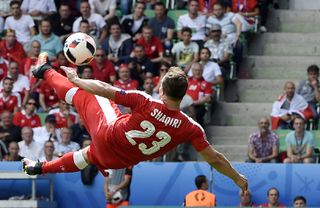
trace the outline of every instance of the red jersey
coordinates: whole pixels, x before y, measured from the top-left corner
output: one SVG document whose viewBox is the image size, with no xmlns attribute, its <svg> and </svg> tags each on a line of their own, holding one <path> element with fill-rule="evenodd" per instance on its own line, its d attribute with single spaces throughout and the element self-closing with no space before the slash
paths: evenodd
<svg viewBox="0 0 320 208">
<path fill-rule="evenodd" d="M 22 72 L 23 70 L 23 62 L 25 58 L 25 52 L 23 46 L 17 41 L 16 40 L 12 48 L 8 48 L 5 40 L 3 40 L 2 42 L 1 40 L 0 46 L 2 53 L 2 57 L 8 61 L 13 60 L 17 62 L 19 66 L 19 71 Z"/>
<path fill-rule="evenodd" d="M 187 94 L 192 97 L 193 100 L 196 101 L 206 95 L 211 95 L 213 91 L 212 88 L 212 84 L 204 80 L 204 78 L 202 78 L 199 80 L 197 80 L 192 77 L 190 77 L 188 82 L 188 86 L 186 94 Z"/>
<path fill-rule="evenodd" d="M 232 9 L 231 7 L 232 12 L 236 13 L 241 12 L 250 12 L 254 11 L 254 10 L 257 6 L 257 1 L 255 0 L 232 0 Z"/>
<path fill-rule="evenodd" d="M 40 85 L 39 88 L 39 94 L 43 94 L 44 95 L 45 103 L 47 107 L 51 107 L 55 105 L 59 100 L 58 96 L 55 91 L 54 88 L 51 87 L 46 80 L 43 80 Z"/>
<path fill-rule="evenodd" d="M 149 59 L 153 59 L 159 57 L 159 53 L 163 52 L 163 46 L 160 39 L 157 37 L 153 36 L 150 43 L 147 43 L 143 37 L 142 37 L 138 39 L 136 44 L 138 45 L 142 45 L 143 46 L 145 50 L 145 54 Z"/>
<path fill-rule="evenodd" d="M 102 68 L 99 68 L 95 60 L 91 60 L 93 61 L 89 64 L 93 67 L 93 77 L 98 80 L 105 82 L 109 82 L 110 84 L 110 76 L 115 76 L 116 74 L 113 63 L 111 61 L 107 60 L 105 60 L 104 65 Z"/>
<path fill-rule="evenodd" d="M 13 120 L 13 124 L 22 128 L 26 126 L 33 128 L 41 126 L 41 122 L 40 117 L 36 114 L 34 112 L 34 114 L 30 116 L 26 115 L 26 113 L 23 109 L 21 112 L 18 112 L 14 115 Z"/>
<path fill-rule="evenodd" d="M 21 97 L 19 93 L 13 93 L 9 96 L 8 97 L 4 97 L 2 91 L 0 94 L 0 114 L 4 111 L 6 110 L 11 112 L 15 112 L 14 111 L 15 106 L 21 107 Z"/>
<path fill-rule="evenodd" d="M 124 82 L 121 80 L 117 80 L 114 82 L 114 86 L 119 88 L 123 90 L 136 90 L 139 86 L 139 85 L 138 81 L 131 79 L 129 80 L 125 82 Z"/>
<path fill-rule="evenodd" d="M 0 80 L 1 80 L 5 77 L 7 76 L 8 68 L 6 62 L 5 63 L 4 59 L 0 58 Z"/>
<path fill-rule="evenodd" d="M 61 113 L 59 108 L 54 109 L 50 110 L 48 114 L 52 114 L 55 115 L 56 122 L 56 126 L 57 128 L 61 128 L 68 127 L 67 119 L 66 119 L 62 113 Z M 73 124 L 77 123 L 78 121 L 78 115 L 75 113 L 71 111 L 69 111 L 69 115 Z"/>
<path fill-rule="evenodd" d="M 95 139 L 99 144 L 100 153 L 94 155 L 102 166 L 114 169 L 128 167 L 136 164 L 142 161 L 149 160 L 160 156 L 173 149 L 179 144 L 186 142 L 191 142 L 195 149 L 199 152 L 205 149 L 209 144 L 206 138 L 205 133 L 201 126 L 185 114 L 178 110 L 169 110 L 162 101 L 153 99 L 152 97 L 141 91 L 118 91 L 115 95 L 115 103 L 131 108 L 133 114 L 128 114 L 120 116 L 114 121 L 108 125 L 107 132 L 102 134 L 99 138 Z M 106 156 L 112 154 L 112 163 L 106 162 Z M 103 151 L 108 147 L 113 147 L 106 149 L 109 151 Z"/>
</svg>

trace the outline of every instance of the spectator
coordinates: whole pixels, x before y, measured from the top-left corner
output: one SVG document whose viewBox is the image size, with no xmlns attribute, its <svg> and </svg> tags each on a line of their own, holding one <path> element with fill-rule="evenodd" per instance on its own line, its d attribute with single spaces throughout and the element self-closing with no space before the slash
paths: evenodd
<svg viewBox="0 0 320 208">
<path fill-rule="evenodd" d="M 179 18 L 177 22 L 177 26 L 178 34 L 179 39 L 183 39 L 182 30 L 183 27 L 188 27 L 195 33 L 191 33 L 192 37 L 191 38 L 192 41 L 196 41 L 200 47 L 200 49 L 203 45 L 205 38 L 206 17 L 203 15 L 199 14 L 198 10 L 199 8 L 199 4 L 197 0 L 188 0 L 188 14 L 182 15 Z"/>
<path fill-rule="evenodd" d="M 57 141 L 61 141 L 60 134 L 60 129 L 57 129 L 56 127 L 56 123 L 55 116 L 53 115 L 48 115 L 45 119 L 45 125 L 40 127 L 34 128 L 33 127 L 34 136 L 34 140 L 41 145 L 44 145 L 44 142 L 48 140 L 50 140 L 54 142 Z"/>
<path fill-rule="evenodd" d="M 1 121 L 0 132 L 0 139 L 5 142 L 5 143 L 8 148 L 9 143 L 13 141 L 18 142 L 19 142 L 22 140 L 21 135 L 21 129 L 19 126 L 15 126 L 12 121 L 12 113 L 8 111 L 4 111 L 1 115 Z"/>
<path fill-rule="evenodd" d="M 5 18 L 7 18 L 10 14 L 11 16 L 10 8 L 10 4 L 11 0 L 1 0 L 0 3 L 0 17 Z"/>
<path fill-rule="evenodd" d="M 241 30 L 242 32 L 246 32 L 250 30 L 254 29 L 255 25 L 255 21 L 256 21 L 255 17 L 259 16 L 260 13 L 258 5 L 257 0 L 232 0 L 232 4 L 231 9 L 232 12 L 236 13 L 234 18 L 239 20 L 241 23 Z"/>
<path fill-rule="evenodd" d="M 292 81 L 287 81 L 284 86 L 284 93 L 273 105 L 271 116 L 272 120 L 272 128 L 273 130 L 278 128 L 283 129 L 293 128 L 292 127 L 292 122 L 295 117 L 300 116 L 306 120 L 313 118 L 313 114 L 311 108 L 302 96 L 296 93 L 295 92 L 295 85 Z"/>
<path fill-rule="evenodd" d="M 277 135 L 273 132 L 269 130 L 270 124 L 269 119 L 265 117 L 261 117 L 258 123 L 259 131 L 252 133 L 249 138 L 248 145 L 248 152 L 249 160 L 246 162 L 265 163 L 270 162 L 274 163 L 277 162 L 278 153 L 279 149 L 279 139 Z"/>
<path fill-rule="evenodd" d="M 145 52 L 146 56 L 150 59 L 151 62 L 156 63 L 161 62 L 163 59 L 163 47 L 161 42 L 159 38 L 154 36 L 153 33 L 152 28 L 151 28 L 148 26 L 144 26 L 142 30 L 142 37 L 141 37 L 137 40 L 137 44 L 140 45 L 141 45 L 145 48 Z"/>
<path fill-rule="evenodd" d="M 36 81 L 36 79 L 34 79 L 33 78 L 32 71 L 34 68 L 38 59 L 38 57 L 40 53 L 41 49 L 41 45 L 39 41 L 35 40 L 34 39 L 31 43 L 31 48 L 28 54 L 28 56 L 25 60 L 23 74 L 28 77 L 31 83 L 35 83 Z M 32 88 L 32 84 L 30 84 L 31 86 Z M 34 80 L 33 82 L 32 79 Z"/>
<path fill-rule="evenodd" d="M 20 93 L 22 97 L 22 102 L 23 106 L 26 102 L 28 97 L 29 97 L 29 93 L 30 87 L 29 89 L 30 83 L 29 85 L 29 80 L 26 76 L 19 73 L 18 63 L 14 61 L 13 61 L 9 63 L 9 70 L 8 77 L 9 77 L 14 81 L 13 86 L 12 92 L 15 93 Z M 0 83 L 1 84 L 1 88 L 2 88 L 4 79 L 3 81 L 2 79 Z"/>
<path fill-rule="evenodd" d="M 83 122 L 81 118 L 79 118 L 79 122 L 71 126 L 71 133 L 72 131 L 71 141 L 78 143 L 81 146 L 83 146 L 83 141 L 88 138 L 90 138 L 90 136 L 85 127 Z"/>
<path fill-rule="evenodd" d="M 67 60 L 63 51 L 59 51 L 56 55 L 57 59 L 52 63 L 53 68 L 57 70 L 58 72 L 64 76 L 66 76 L 65 72 L 59 67 L 63 66 L 74 67 L 76 66 L 74 65 Z"/>
<path fill-rule="evenodd" d="M 62 51 L 63 47 L 63 46 L 59 38 L 59 37 L 52 33 L 52 26 L 49 20 L 50 19 L 42 19 L 39 25 L 40 33 L 32 38 L 32 41 L 35 40 L 39 41 L 41 45 L 41 52 L 47 52 L 49 57 L 50 62 L 51 61 L 56 59 L 57 57 L 55 56 L 59 53 L 58 52 Z"/>
<path fill-rule="evenodd" d="M 160 70 L 159 76 L 157 76 L 153 77 L 153 82 L 155 86 L 154 88 L 154 92 L 158 94 L 159 94 L 159 89 L 161 84 L 161 80 L 168 71 L 171 66 L 169 63 L 165 62 L 161 62 L 160 64 L 160 68 L 159 72 Z"/>
<path fill-rule="evenodd" d="M 174 45 L 172 49 L 172 53 L 175 59 L 175 64 L 182 68 L 187 72 L 189 71 L 191 64 L 197 62 L 198 60 L 199 47 L 197 43 L 193 42 L 191 42 L 192 30 L 188 27 L 183 27 L 180 32 L 182 41 L 179 42 L 175 44 Z"/>
<path fill-rule="evenodd" d="M 319 67 L 316 65 L 312 65 L 308 67 L 307 72 L 308 79 L 300 81 L 300 82 L 296 91 L 299 95 L 300 95 L 307 101 L 311 108 L 314 116 L 317 116 L 317 105 L 320 101 L 320 86 L 318 78 L 319 76 Z"/>
<path fill-rule="evenodd" d="M 110 35 L 103 41 L 102 46 L 103 50 L 106 52 L 108 60 L 112 62 L 117 65 L 128 62 L 130 55 L 133 49 L 133 43 L 130 35 L 129 35 L 125 33 L 121 33 L 121 28 L 120 24 L 116 21 L 111 22 L 109 28 Z"/>
<path fill-rule="evenodd" d="M 205 47 L 200 50 L 200 63 L 203 67 L 203 77 L 205 80 L 213 85 L 219 85 L 223 86 L 224 84 L 224 82 L 220 68 L 218 64 L 209 60 L 211 53 L 209 49 Z M 191 69 L 188 73 L 188 76 L 193 76 L 192 71 Z"/>
<path fill-rule="evenodd" d="M 10 3 L 10 8 L 12 15 L 12 16 L 6 18 L 4 29 L 6 30 L 10 29 L 15 31 L 16 32 L 17 40 L 23 45 L 27 45 L 31 39 L 31 37 L 35 35 L 36 33 L 35 25 L 33 20 L 31 16 L 26 14 L 23 14 L 21 8 L 21 1 L 17 0 L 12 0 Z"/>
<path fill-rule="evenodd" d="M 114 82 L 114 86 L 124 90 L 134 90 L 138 89 L 139 85 L 139 84 L 136 80 L 132 79 L 131 78 L 130 74 L 130 70 L 128 67 L 128 65 L 123 64 L 121 65 L 120 66 L 118 72 L 119 79 Z"/>
<path fill-rule="evenodd" d="M 287 150 L 287 156 L 288 156 L 284 161 L 284 163 L 312 163 L 314 162 L 313 155 L 314 141 L 315 142 L 314 136 L 311 132 L 305 131 L 305 124 L 304 119 L 300 117 L 296 117 L 293 121 L 293 123 L 294 131 L 291 132 L 287 134 L 286 138 Z"/>
<path fill-rule="evenodd" d="M 22 3 L 21 8 L 23 12 L 28 14 L 31 15 L 34 20 L 40 20 L 44 17 L 48 15 L 50 15 L 56 12 L 57 11 L 54 0 L 23 0 Z"/>
<path fill-rule="evenodd" d="M 131 13 L 132 9 L 132 0 L 121 0 L 120 3 L 121 9 L 121 13 L 124 17 L 124 15 L 128 15 L 130 11 Z"/>
<path fill-rule="evenodd" d="M 20 151 L 18 143 L 14 141 L 13 141 L 11 142 L 10 143 L 8 149 L 8 154 L 4 160 L 5 161 L 20 161 L 24 158 L 19 155 L 19 151 Z"/>
<path fill-rule="evenodd" d="M 153 79 L 151 78 L 146 78 L 144 81 L 143 87 L 144 91 L 145 92 L 155 99 L 159 99 L 159 94 L 153 91 L 154 90 L 154 86 Z"/>
<path fill-rule="evenodd" d="M 261 204 L 260 207 L 285 207 L 284 205 L 279 202 L 279 199 L 280 195 L 278 190 L 276 189 L 278 188 L 273 187 L 271 188 L 267 191 L 267 196 L 268 202 L 265 204 Z"/>
<path fill-rule="evenodd" d="M 92 141 L 90 138 L 84 138 L 82 143 L 81 148 L 84 148 L 90 146 L 90 145 Z"/>
<path fill-rule="evenodd" d="M 80 32 L 84 33 L 88 35 L 90 35 L 90 24 L 88 20 L 87 19 L 83 19 L 80 21 L 79 32 Z M 91 36 L 93 39 L 96 45 L 96 46 L 100 47 L 100 44 L 96 36 Z"/>
<path fill-rule="evenodd" d="M 66 3 L 62 2 L 60 5 L 58 12 L 53 14 L 49 17 L 52 24 L 52 31 L 55 35 L 59 36 L 61 41 L 64 42 L 67 37 L 72 33 L 72 28 L 74 20 L 75 20 L 71 13 L 70 6 Z"/>
<path fill-rule="evenodd" d="M 145 78 L 148 77 L 152 77 L 156 75 L 158 73 L 157 72 L 153 63 L 146 57 L 145 52 L 145 48 L 141 45 L 135 45 L 133 52 L 132 53 L 132 57 L 129 66 L 131 73 L 131 77 L 139 82 L 139 86 L 142 86 Z"/>
<path fill-rule="evenodd" d="M 216 196 L 213 194 L 207 191 L 209 186 L 206 176 L 202 175 L 198 175 L 195 179 L 195 184 L 197 188 L 197 190 L 191 192 L 186 195 L 185 199 L 185 203 L 184 205 L 189 207 L 190 206 L 199 206 L 197 207 L 203 206 L 207 206 L 214 207 L 216 204 Z M 201 196 L 201 200 L 199 197 L 196 197 L 200 195 Z"/>
<path fill-rule="evenodd" d="M 75 142 L 71 141 L 71 129 L 67 128 L 62 128 L 61 131 L 61 142 L 55 142 L 55 150 L 54 155 L 60 157 L 66 153 L 71 152 L 73 152 L 79 150 L 80 148 L 79 144 Z"/>
<path fill-rule="evenodd" d="M 23 157 L 29 158 L 33 158 L 33 160 L 39 160 L 41 156 L 43 150 L 41 146 L 33 140 L 33 129 L 27 126 L 25 127 L 23 127 L 21 131 L 22 141 L 18 142 L 19 148 L 20 149 L 19 154 L 20 155 Z"/>
<path fill-rule="evenodd" d="M 293 207 L 296 208 L 303 207 L 307 207 L 307 202 L 305 197 L 303 196 L 296 196 L 293 201 Z"/>
<path fill-rule="evenodd" d="M 198 123 L 202 126 L 204 125 L 204 116 L 206 112 L 205 105 L 209 103 L 210 103 L 211 99 L 212 92 L 212 88 L 211 84 L 205 81 L 203 77 L 203 69 L 202 65 L 198 63 L 194 63 L 191 68 L 193 76 L 189 78 L 188 86 L 186 94 L 187 94 L 192 97 L 194 106 L 196 111 L 196 119 Z"/>
<path fill-rule="evenodd" d="M 9 62 L 14 61 L 18 63 L 19 63 L 19 69 L 22 69 L 19 71 L 22 71 L 23 65 L 23 61 L 26 56 L 24 49 L 21 43 L 19 43 L 16 39 L 16 35 L 15 31 L 11 29 L 7 29 L 5 32 L 5 35 L 4 40 L 1 41 L 0 46 L 3 56 L 3 58 Z"/>
<path fill-rule="evenodd" d="M 2 81 L 3 87 L 2 91 L 0 93 L 0 113 L 4 112 L 5 111 L 10 111 L 10 112 L 15 114 L 16 113 L 20 110 L 21 106 L 21 97 L 19 93 L 14 93 L 12 92 L 13 86 L 13 81 L 11 78 L 7 77 L 5 77 Z"/>
<path fill-rule="evenodd" d="M 239 207 L 257 207 L 257 205 L 255 205 L 252 201 L 252 196 L 250 191 L 248 190 L 246 191 L 241 191 L 239 192 L 240 198 L 240 203 Z"/>
<path fill-rule="evenodd" d="M 78 115 L 70 109 L 70 106 L 65 101 L 60 99 L 59 102 L 59 107 L 51 110 L 50 109 L 49 114 L 53 114 L 55 117 L 56 123 L 56 127 L 59 128 L 68 128 L 72 126 L 73 124 L 77 123 L 78 119 Z"/>
<path fill-rule="evenodd" d="M 96 52 L 94 60 L 90 63 L 93 69 L 93 77 L 98 80 L 105 82 L 112 83 L 116 80 L 116 73 L 114 67 L 114 66 L 111 61 L 109 61 L 106 57 L 104 50 L 100 48 L 98 48 Z"/>
<path fill-rule="evenodd" d="M 165 56 L 169 55 L 171 51 L 172 43 L 174 35 L 175 25 L 174 21 L 169 17 L 166 15 L 167 11 L 165 6 L 163 2 L 157 2 L 155 5 L 155 17 L 150 19 L 147 24 L 152 28 L 154 36 L 159 37 L 164 46 L 165 50 L 169 50 L 169 54 L 166 52 Z"/>
<path fill-rule="evenodd" d="M 0 80 L 1 80 L 5 77 L 7 76 L 8 71 L 8 67 L 6 61 L 2 55 L 2 51 L 0 49 Z"/>
<path fill-rule="evenodd" d="M 234 18 L 234 13 L 230 12 L 227 12 L 226 9 L 225 4 L 220 1 L 218 1 L 214 4 L 213 9 L 213 15 L 208 18 L 207 21 L 207 27 L 212 29 L 213 25 L 217 25 L 217 24 L 221 26 L 221 37 L 226 39 L 226 41 L 232 44 L 235 44 L 238 40 L 241 33 L 241 22 L 236 18 Z"/>
<path fill-rule="evenodd" d="M 132 175 L 132 167 L 127 167 L 129 168 L 121 169 L 111 169 L 107 170 L 108 174 L 108 175 L 104 180 L 104 193 L 107 200 L 107 204 L 106 208 L 117 208 L 121 206 L 129 206 L 130 190 Z"/>
<path fill-rule="evenodd" d="M 0 141 L 0 161 L 5 160 L 8 158 L 9 154 L 8 148 L 7 148 L 5 143 L 1 140 Z M 9 147 L 10 149 L 10 145 L 9 143 Z"/>
<path fill-rule="evenodd" d="M 135 4 L 134 9 L 132 14 L 127 15 L 123 16 L 120 23 L 121 23 L 121 28 L 123 33 L 125 33 L 129 34 L 132 38 L 133 41 L 135 41 L 139 39 L 141 37 L 142 29 L 145 25 L 147 25 L 148 20 L 146 16 L 144 15 L 145 5 L 143 1 L 137 1 Z"/>
<path fill-rule="evenodd" d="M 83 79 L 94 79 L 93 74 L 93 67 L 90 65 L 83 65 L 85 66 L 80 66 L 76 67 L 78 68 L 79 77 Z"/>
<path fill-rule="evenodd" d="M 91 10 L 89 2 L 85 1 L 82 1 L 80 5 L 80 10 L 81 16 L 76 19 L 73 24 L 73 28 L 72 31 L 75 32 L 79 32 L 80 24 L 81 20 L 86 19 L 90 24 L 90 35 L 96 37 L 100 43 L 103 41 L 107 34 L 107 32 L 105 28 L 106 27 L 106 23 L 101 15 L 96 13 L 92 13 Z"/>
<path fill-rule="evenodd" d="M 210 50 L 211 54 L 210 59 L 214 61 L 219 64 L 219 66 L 223 69 L 225 73 L 230 70 L 230 61 L 233 54 L 233 50 L 232 47 L 229 42 L 225 41 L 221 39 L 221 26 L 217 24 L 216 24 L 211 27 L 210 33 L 209 40 L 205 42 L 204 46 L 208 48 Z"/>
<path fill-rule="evenodd" d="M 97 0 L 89 0 L 90 5 L 91 9 L 91 12 L 94 13 L 100 14 L 106 21 L 111 19 L 115 17 L 116 5 L 116 0 L 109 0 L 105 1 Z"/>
<path fill-rule="evenodd" d="M 58 157 L 54 155 L 54 151 L 55 151 L 54 147 L 54 143 L 50 140 L 49 140 L 44 143 L 43 152 L 43 154 L 41 158 L 40 157 L 39 161 L 47 161 L 47 162 L 57 159 Z"/>
<path fill-rule="evenodd" d="M 58 107 L 59 103 L 59 99 L 54 88 L 51 87 L 46 80 L 42 80 L 41 84 L 40 84 L 38 92 L 39 92 L 39 103 L 41 107 L 39 110 L 41 112 L 48 112 L 52 109 Z"/>
<path fill-rule="evenodd" d="M 31 98 L 29 98 L 24 108 L 21 112 L 18 112 L 14 115 L 13 120 L 14 125 L 19 126 L 22 128 L 26 126 L 33 128 L 42 126 L 41 125 L 41 121 L 40 118 L 37 114 L 36 112 L 37 104 L 35 99 Z"/>
</svg>

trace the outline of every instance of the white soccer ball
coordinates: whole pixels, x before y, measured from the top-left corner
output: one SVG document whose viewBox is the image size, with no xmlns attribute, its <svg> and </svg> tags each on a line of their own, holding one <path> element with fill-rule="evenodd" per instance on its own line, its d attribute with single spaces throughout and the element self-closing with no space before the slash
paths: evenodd
<svg viewBox="0 0 320 208">
<path fill-rule="evenodd" d="M 121 202 L 123 198 L 121 193 L 122 192 L 118 191 L 115 193 L 114 194 L 111 201 L 112 204 L 117 204 Z"/>
<path fill-rule="evenodd" d="M 76 65 L 85 65 L 91 62 L 92 58 L 93 59 L 96 52 L 96 45 L 94 39 L 88 35 L 84 33 L 79 32 L 71 35 L 66 39 L 64 46 L 64 52 L 65 56 L 68 60 L 70 62 Z"/>
</svg>

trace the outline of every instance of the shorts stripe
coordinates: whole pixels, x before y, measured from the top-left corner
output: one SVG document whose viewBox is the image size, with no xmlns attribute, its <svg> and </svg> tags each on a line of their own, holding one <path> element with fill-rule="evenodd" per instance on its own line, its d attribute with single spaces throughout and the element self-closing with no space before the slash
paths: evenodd
<svg viewBox="0 0 320 208">
<path fill-rule="evenodd" d="M 99 96 L 95 95 L 96 98 L 105 116 L 108 123 L 112 123 L 115 119 L 116 121 L 117 116 L 114 109 L 111 104 L 109 100 L 106 98 Z"/>
<path fill-rule="evenodd" d="M 70 89 L 69 89 L 66 94 L 65 97 L 66 104 L 67 103 L 72 105 L 72 101 L 75 94 L 79 88 L 78 87 L 74 87 Z"/>
</svg>

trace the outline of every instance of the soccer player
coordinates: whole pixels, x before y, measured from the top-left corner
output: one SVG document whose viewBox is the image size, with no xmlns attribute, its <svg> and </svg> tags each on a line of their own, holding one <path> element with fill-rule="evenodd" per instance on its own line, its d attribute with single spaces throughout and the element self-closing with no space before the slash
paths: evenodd
<svg viewBox="0 0 320 208">
<path fill-rule="evenodd" d="M 67 153 L 60 158 L 49 162 L 37 162 L 27 159 L 23 159 L 23 170 L 30 175 L 65 172 L 76 172 L 84 168 L 89 164 L 95 164 L 105 176 L 105 169 L 120 169 L 135 165 L 141 161 L 150 160 L 166 153 L 181 143 L 190 142 L 209 164 L 220 172 L 233 180 L 242 190 L 246 190 L 248 185 L 246 178 L 235 170 L 227 159 L 213 148 L 208 142 L 204 131 L 201 126 L 180 111 L 179 107 L 188 85 L 188 80 L 182 69 L 172 66 L 161 81 L 161 86 L 159 92 L 160 100 L 156 100 L 141 91 L 124 91 L 103 82 L 96 80 L 80 79 L 74 69 L 67 67 L 61 67 L 67 75 L 68 79 L 56 72 L 47 62 L 48 58 L 46 53 L 40 53 L 38 63 L 32 74 L 37 78 L 44 78 L 56 91 L 60 98 L 75 106 L 89 133 L 92 138 L 92 142 L 90 146 L 76 152 Z M 131 107 L 132 114 L 122 115 L 115 104 Z"/>
</svg>

